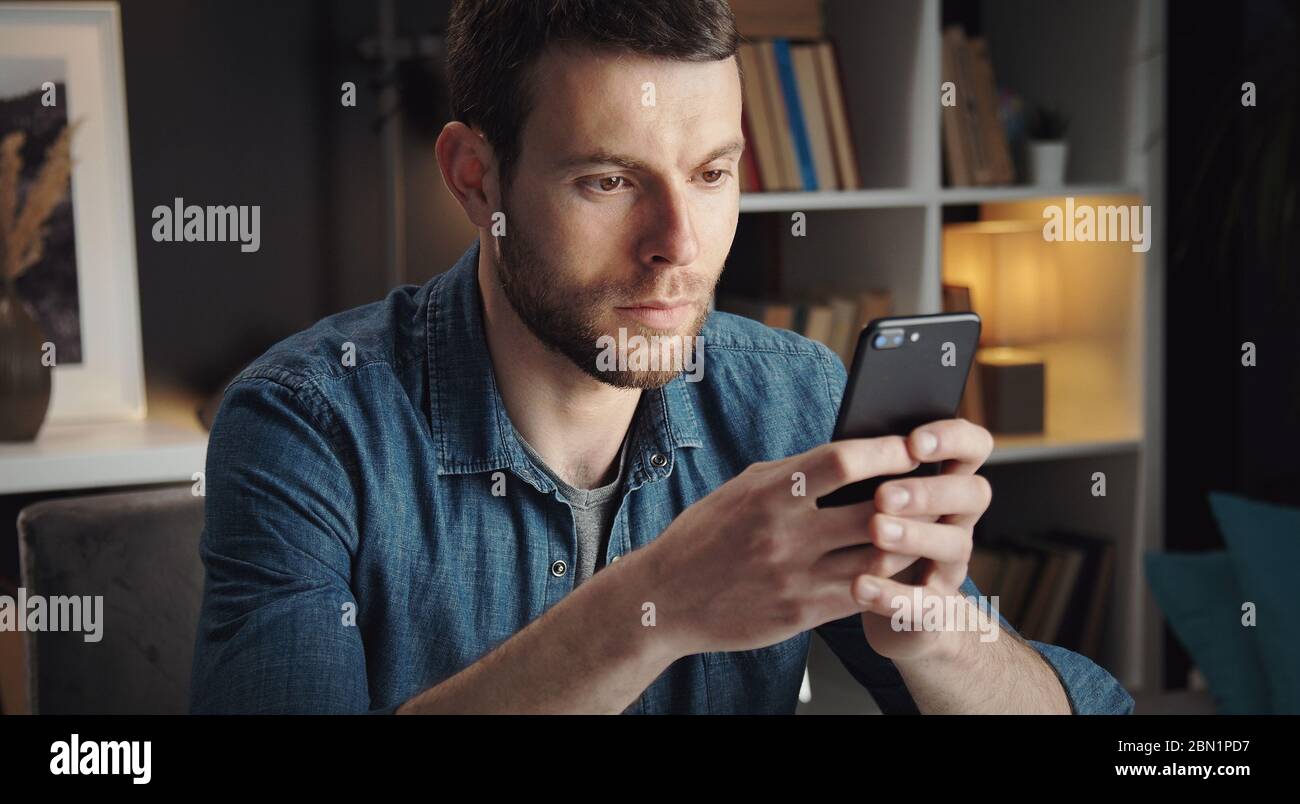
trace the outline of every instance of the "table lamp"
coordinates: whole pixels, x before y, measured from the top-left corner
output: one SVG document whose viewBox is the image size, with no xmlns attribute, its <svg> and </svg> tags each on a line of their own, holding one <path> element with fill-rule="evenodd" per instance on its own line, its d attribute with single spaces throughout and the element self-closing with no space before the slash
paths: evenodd
<svg viewBox="0 0 1300 804">
<path fill-rule="evenodd" d="M 1061 304 L 1057 270 L 1043 240 L 1041 225 L 1031 221 L 985 221 L 966 224 L 950 224 L 944 228 L 944 285 L 967 287 L 972 309 L 981 316 L 983 327 L 971 379 L 983 424 L 990 432 L 1005 434 L 1039 434 L 1045 431 L 1046 357 L 1039 347 L 1054 337 Z"/>
</svg>

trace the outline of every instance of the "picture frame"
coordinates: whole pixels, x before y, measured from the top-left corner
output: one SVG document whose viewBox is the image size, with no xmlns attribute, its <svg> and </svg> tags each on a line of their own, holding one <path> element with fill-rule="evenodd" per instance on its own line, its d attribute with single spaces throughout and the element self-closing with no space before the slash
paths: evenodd
<svg viewBox="0 0 1300 804">
<path fill-rule="evenodd" d="M 139 420 L 146 415 L 124 69 L 119 6 L 114 2 L 28 3 L 0 1 L 0 101 L 21 97 L 52 82 L 59 90 L 56 102 L 65 105 L 67 122 L 77 125 L 71 141 L 72 170 L 69 199 L 73 233 L 72 244 L 54 244 L 55 258 L 60 247 L 75 250 L 75 291 L 69 291 L 66 276 L 59 286 L 69 297 L 59 313 L 62 326 L 52 328 L 76 348 L 58 348 L 52 372 L 51 400 L 45 423 Z M 0 113 L 0 137 L 6 133 L 6 118 Z M 60 353 L 71 354 L 76 360 L 61 360 Z"/>
</svg>

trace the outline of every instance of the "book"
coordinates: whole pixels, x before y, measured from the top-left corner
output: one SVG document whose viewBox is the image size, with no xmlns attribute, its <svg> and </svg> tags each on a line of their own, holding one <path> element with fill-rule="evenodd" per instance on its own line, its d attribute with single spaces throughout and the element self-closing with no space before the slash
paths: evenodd
<svg viewBox="0 0 1300 804">
<path fill-rule="evenodd" d="M 769 186 L 770 190 L 790 191 L 802 189 L 793 139 L 790 127 L 784 92 L 781 88 L 773 42 L 769 40 L 756 43 L 757 64 L 765 100 L 765 105 L 769 113 L 775 158 L 779 179 Z"/>
<path fill-rule="evenodd" d="M 1059 632 L 1071 598 L 1079 584 L 1080 574 L 1084 564 L 1085 554 L 1080 548 L 1066 546 L 1062 550 L 1062 566 L 1056 580 L 1056 584 L 1048 598 L 1048 606 L 1040 627 L 1041 641 L 1059 643 Z"/>
<path fill-rule="evenodd" d="M 795 44 L 790 47 L 791 59 L 803 112 L 816 181 L 817 190 L 840 190 L 828 121 L 829 115 L 823 103 L 823 94 L 817 68 L 817 44 Z"/>
<path fill-rule="evenodd" d="M 1060 530 L 1040 533 L 1000 537 L 972 552 L 971 575 L 980 570 L 975 558 L 976 553 L 999 553 L 1003 556 L 1001 576 L 983 593 L 1001 596 L 1001 611 L 1024 638 L 1054 644 L 1094 657 L 1100 647 L 1113 580 L 1115 556 L 1115 544 L 1101 535 Z"/>
<path fill-rule="evenodd" d="M 1000 597 L 1001 613 L 1018 631 L 1024 619 L 1027 606 L 1040 572 L 1044 558 L 1037 552 L 1014 546 L 1002 547 L 1006 554 L 1006 564 L 996 592 Z"/>
<path fill-rule="evenodd" d="M 832 311 L 832 331 L 829 345 L 837 354 L 847 367 L 852 359 L 857 332 L 854 328 L 858 314 L 858 304 L 856 300 L 842 295 L 832 295 L 826 299 Z"/>
<path fill-rule="evenodd" d="M 997 595 L 1001 584 L 1002 577 L 1008 563 L 1008 557 L 1004 551 L 984 545 L 976 544 L 973 548 L 968 566 L 967 574 L 980 592 L 987 596 Z"/>
<path fill-rule="evenodd" d="M 803 104 L 794 72 L 789 41 L 781 36 L 772 40 L 772 50 L 775 60 L 779 88 L 784 98 L 789 130 L 791 135 L 797 173 L 796 188 L 806 191 L 817 191 L 818 187 L 803 109 Z"/>
<path fill-rule="evenodd" d="M 1066 559 L 1064 552 L 1031 545 L 1027 549 L 1035 550 L 1042 556 L 1043 561 L 1037 577 L 1033 584 L 1033 589 L 1026 602 L 1022 616 L 1022 626 L 1018 629 L 1024 638 L 1045 641 L 1043 633 L 1058 586 L 1059 580 L 1065 569 Z"/>
<path fill-rule="evenodd" d="M 945 30 L 942 38 L 941 61 L 941 83 L 953 83 L 955 105 L 944 105 L 940 108 L 945 160 L 950 186 L 972 186 L 974 182 L 971 170 L 970 135 L 966 130 L 968 123 L 968 114 L 963 101 L 962 89 L 965 85 L 965 79 L 961 74 L 961 49 L 964 35 L 960 27 L 953 26 Z"/>
<path fill-rule="evenodd" d="M 858 314 L 854 329 L 851 335 L 851 348 L 855 348 L 859 333 L 875 319 L 887 317 L 893 315 L 892 293 L 887 290 L 870 290 L 858 294 Z"/>
<path fill-rule="evenodd" d="M 755 136 L 749 120 L 750 112 L 748 108 L 742 108 L 742 133 L 745 139 L 746 145 L 738 165 L 738 174 L 737 178 L 742 192 L 759 192 L 762 188 L 762 182 L 755 152 Z"/>
<path fill-rule="evenodd" d="M 857 189 L 862 186 L 844 99 L 842 76 L 832 41 L 793 42 L 783 38 L 741 43 L 738 54 L 742 75 L 742 124 L 748 144 L 742 172 L 750 177 L 741 182 L 743 191 L 801 191 Z"/>
<path fill-rule="evenodd" d="M 819 83 L 823 93 L 823 107 L 827 114 L 835 160 L 838 186 L 845 190 L 861 189 L 862 185 L 856 155 L 856 151 L 845 105 L 841 71 L 835 46 L 830 40 L 817 43 L 816 49 Z"/>
<path fill-rule="evenodd" d="M 758 49 L 754 44 L 741 43 L 738 55 L 744 77 L 742 85 L 743 120 L 748 120 L 750 133 L 746 135 L 748 146 L 746 150 L 752 154 L 758 165 L 759 186 L 761 190 L 782 190 L 782 176 L 778 155 L 778 141 L 774 129 L 774 120 L 767 101 L 765 84 Z"/>
<path fill-rule="evenodd" d="M 1056 530 L 1042 534 L 1038 539 L 1080 551 L 1084 557 L 1077 581 L 1066 606 L 1066 611 L 1052 640 L 1055 644 L 1095 658 L 1100 647 L 1100 638 L 1104 628 L 1112 586 L 1116 552 L 1114 543 L 1102 535 L 1062 530 Z"/>
<path fill-rule="evenodd" d="M 833 310 L 828 304 L 818 303 L 808 304 L 804 330 L 800 333 L 811 339 L 830 346 L 833 332 Z"/>
<path fill-rule="evenodd" d="M 975 93 L 978 99 L 978 122 L 980 129 L 980 139 L 985 149 L 983 156 L 986 163 L 986 184 L 1008 184 L 1014 181 L 1014 170 L 1007 137 L 1000 121 L 998 111 L 999 104 L 997 87 L 986 40 L 981 37 L 973 37 L 966 42 L 971 62 Z"/>
<path fill-rule="evenodd" d="M 975 55 L 963 32 L 960 38 L 954 38 L 960 82 L 958 87 L 963 113 L 963 131 L 968 143 L 967 154 L 973 185 L 993 185 L 990 146 L 986 140 L 987 131 L 983 124 L 982 96 L 979 91 Z"/>
<path fill-rule="evenodd" d="M 794 306 L 788 303 L 772 302 L 764 305 L 762 323 L 773 328 L 794 329 Z"/>
</svg>

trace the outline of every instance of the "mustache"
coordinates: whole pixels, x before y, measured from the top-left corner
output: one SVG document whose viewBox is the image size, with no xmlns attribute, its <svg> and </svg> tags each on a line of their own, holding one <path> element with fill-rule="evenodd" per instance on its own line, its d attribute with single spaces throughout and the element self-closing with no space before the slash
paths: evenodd
<svg viewBox="0 0 1300 804">
<path fill-rule="evenodd" d="M 686 299 L 692 302 L 706 301 L 716 286 L 716 281 L 711 281 L 701 276 L 693 274 L 686 276 L 677 276 L 671 284 L 662 285 L 654 281 L 629 284 L 622 282 L 605 282 L 593 289 L 593 295 L 600 303 L 615 306 L 628 306 L 638 302 L 651 299 L 664 300 Z"/>
</svg>

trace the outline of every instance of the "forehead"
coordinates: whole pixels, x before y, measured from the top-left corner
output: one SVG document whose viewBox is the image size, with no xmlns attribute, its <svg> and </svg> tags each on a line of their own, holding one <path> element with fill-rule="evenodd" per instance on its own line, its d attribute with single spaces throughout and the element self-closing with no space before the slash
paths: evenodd
<svg viewBox="0 0 1300 804">
<path fill-rule="evenodd" d="M 690 62 L 569 46 L 548 48 L 534 65 L 531 88 L 533 104 L 527 125 L 526 150 L 536 147 L 547 164 L 559 163 L 570 156 L 599 148 L 635 151 L 650 159 L 657 153 L 675 159 L 678 153 L 706 150 L 740 134 L 741 93 L 735 58 L 705 62 Z M 653 92 L 653 106 L 647 103 Z"/>
</svg>

